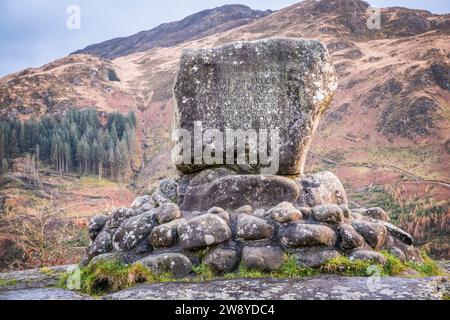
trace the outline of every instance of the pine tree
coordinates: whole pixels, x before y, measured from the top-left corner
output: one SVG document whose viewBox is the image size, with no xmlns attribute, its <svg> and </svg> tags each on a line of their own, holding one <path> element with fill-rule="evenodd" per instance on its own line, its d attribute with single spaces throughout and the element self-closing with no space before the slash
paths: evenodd
<svg viewBox="0 0 450 320">
<path fill-rule="evenodd" d="M 64 149 L 65 167 L 65 172 L 69 172 L 72 164 L 72 151 L 70 146 L 69 143 L 64 143 Z"/>
<path fill-rule="evenodd" d="M 6 145 L 5 136 L 3 130 L 4 130 L 3 127 L 0 127 L 0 161 L 6 159 L 5 146 L 6 148 L 5 143 Z"/>
<path fill-rule="evenodd" d="M 82 142 L 83 141 L 78 141 L 76 149 L 76 159 L 78 163 L 78 167 L 80 175 L 82 172 L 82 164 L 84 161 L 84 146 Z"/>
<path fill-rule="evenodd" d="M 136 116 L 134 112 L 130 110 L 127 115 L 127 117 L 131 126 L 134 128 L 136 127 L 137 123 L 137 121 Z"/>
<path fill-rule="evenodd" d="M 9 140 L 9 150 L 7 150 L 7 154 L 11 157 L 9 158 L 14 158 L 20 155 L 19 142 L 18 131 L 13 128 L 10 133 Z"/>
<path fill-rule="evenodd" d="M 36 164 L 40 161 L 54 166 L 55 170 L 61 173 L 76 170 L 83 174 L 98 173 L 100 179 L 104 173 L 104 166 L 108 168 L 108 173 L 112 178 L 128 176 L 130 169 L 130 158 L 134 163 L 136 115 L 131 111 L 125 116 L 119 113 L 109 113 L 106 126 L 101 126 L 97 113 L 94 109 L 83 110 L 69 109 L 66 114 L 56 120 L 53 116 L 46 116 L 38 120 L 30 120 L 22 122 L 18 120 L 11 119 L 0 121 L 0 165 L 3 165 L 3 159 L 12 159 L 27 153 L 31 155 L 30 161 Z"/>
<path fill-rule="evenodd" d="M 88 167 L 90 155 L 90 149 L 85 138 L 86 137 L 82 137 L 77 146 L 77 159 L 79 163 L 80 174 L 82 170 L 81 168 L 84 167 L 84 174 L 87 175 L 88 173 Z"/>
<path fill-rule="evenodd" d="M 83 137 L 81 142 L 82 146 L 82 157 L 84 164 L 84 174 L 87 175 L 88 173 L 89 162 L 91 151 L 88 143 L 87 142 L 85 137 Z"/>
<path fill-rule="evenodd" d="M 40 142 L 39 145 L 40 154 L 39 155 L 39 160 L 46 162 L 50 161 L 51 157 L 51 145 L 50 141 L 47 137 L 43 137 Z"/>
<path fill-rule="evenodd" d="M 103 173 L 103 164 L 105 160 L 105 151 L 102 144 L 100 143 L 96 143 L 95 146 L 95 153 L 98 166 L 98 174 L 99 180 L 101 180 Z"/>
<path fill-rule="evenodd" d="M 64 158 L 63 160 L 64 144 L 62 143 L 61 136 L 57 133 L 53 135 L 53 137 L 51 143 L 52 158 L 55 168 L 61 175 L 64 168 Z"/>
<path fill-rule="evenodd" d="M 110 176 L 114 181 L 115 176 L 115 174 L 114 176 L 115 170 L 114 169 L 116 165 L 115 152 L 114 148 L 115 147 L 111 146 L 108 153 L 108 163 L 110 167 Z"/>
<path fill-rule="evenodd" d="M 119 181 L 121 181 L 128 175 L 130 171 L 130 167 L 129 152 L 128 147 L 125 141 L 120 141 L 117 148 L 116 149 L 116 165 L 118 173 Z"/>
<path fill-rule="evenodd" d="M 2 158 L 1 165 L 1 174 L 6 174 L 9 170 L 9 164 L 6 158 L 4 158 L 3 160 Z"/>
<path fill-rule="evenodd" d="M 25 129 L 26 125 L 25 126 L 21 126 L 20 132 L 19 143 L 19 149 L 21 154 L 29 151 L 29 145 L 27 140 L 26 137 Z"/>
<path fill-rule="evenodd" d="M 112 140 L 115 146 L 117 146 L 119 138 L 118 135 L 115 124 L 113 122 L 113 124 L 111 128 L 111 134 L 110 132 Z"/>
</svg>

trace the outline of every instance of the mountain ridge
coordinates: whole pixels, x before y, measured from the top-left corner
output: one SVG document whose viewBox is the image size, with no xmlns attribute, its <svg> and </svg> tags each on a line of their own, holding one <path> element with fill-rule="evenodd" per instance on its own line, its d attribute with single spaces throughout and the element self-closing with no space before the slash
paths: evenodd
<svg viewBox="0 0 450 320">
<path fill-rule="evenodd" d="M 75 51 L 73 54 L 90 54 L 109 59 L 113 59 L 118 57 L 148 50 L 158 46 L 166 47 L 175 45 L 185 41 L 195 39 L 215 33 L 221 32 L 241 26 L 272 13 L 274 11 L 268 10 L 264 11 L 258 10 L 253 10 L 249 7 L 244 5 L 226 5 L 219 7 L 201 11 L 178 21 L 162 24 L 152 29 L 135 34 L 130 36 L 117 38 L 96 44 L 90 45 L 83 49 Z"/>
</svg>

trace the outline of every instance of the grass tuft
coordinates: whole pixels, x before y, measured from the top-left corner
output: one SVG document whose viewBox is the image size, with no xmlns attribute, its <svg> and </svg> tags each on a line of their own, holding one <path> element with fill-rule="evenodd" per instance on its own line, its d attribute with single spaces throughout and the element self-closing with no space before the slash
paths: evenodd
<svg viewBox="0 0 450 320">
<path fill-rule="evenodd" d="M 140 264 L 129 266 L 116 262 L 105 261 L 107 262 L 101 262 L 85 267 L 80 270 L 80 286 L 79 290 L 84 293 L 95 296 L 119 291 L 139 283 L 154 282 L 158 280 L 158 278 L 146 268 Z M 66 287 L 68 279 L 71 275 L 70 273 L 66 273 L 61 278 L 59 284 L 60 287 Z"/>
<path fill-rule="evenodd" d="M 4 287 L 13 286 L 17 284 L 18 283 L 17 279 L 0 279 L 0 288 Z"/>
<path fill-rule="evenodd" d="M 432 260 L 425 251 L 422 251 L 421 254 L 424 261 L 424 263 L 420 264 L 412 262 L 407 262 L 406 265 L 411 268 L 419 272 L 420 276 L 438 276 L 445 275 L 445 273 L 439 266 L 436 261 Z"/>
<path fill-rule="evenodd" d="M 52 269 L 47 267 L 42 267 L 44 268 L 40 268 L 39 271 L 43 274 L 49 276 L 51 276 L 55 274 L 53 270 Z"/>
<path fill-rule="evenodd" d="M 398 275 L 404 272 L 407 268 L 407 266 L 403 263 L 399 259 L 388 252 L 384 251 L 382 253 L 386 259 L 386 263 L 383 266 L 383 275 L 388 275 L 392 276 L 394 275 Z"/>
<path fill-rule="evenodd" d="M 320 268 L 320 271 L 324 273 L 335 274 L 347 276 L 367 276 L 369 268 L 375 264 L 371 261 L 357 260 L 351 260 L 347 257 L 341 256 L 332 259 L 323 264 Z"/>
<path fill-rule="evenodd" d="M 210 267 L 204 264 L 200 264 L 200 265 L 194 267 L 193 270 L 195 277 L 193 281 L 209 281 L 215 278 L 214 273 Z"/>
<path fill-rule="evenodd" d="M 121 184 L 120 183 L 110 180 L 106 178 L 98 179 L 98 177 L 94 176 L 83 176 L 82 178 L 81 176 L 79 183 L 81 187 L 99 187 L 97 188 L 104 187 L 111 187 L 118 186 Z"/>
<path fill-rule="evenodd" d="M 260 270 L 249 268 L 248 268 L 241 264 L 238 269 L 236 275 L 239 278 L 259 278 L 266 277 L 269 275 Z"/>
<path fill-rule="evenodd" d="M 81 271 L 81 291 L 82 291 L 91 295 L 100 295 L 104 293 L 119 291 L 129 286 L 128 268 L 121 264 L 114 262 L 103 262 L 87 267 Z"/>
<path fill-rule="evenodd" d="M 286 254 L 284 257 L 284 262 L 279 270 L 272 273 L 274 277 L 286 279 L 293 278 L 298 278 L 312 276 L 318 274 L 319 270 L 311 268 L 304 268 L 299 266 L 295 257 L 291 255 Z"/>
<path fill-rule="evenodd" d="M 374 267 L 379 268 L 382 276 L 394 276 L 402 274 L 409 268 L 411 268 L 419 272 L 421 276 L 436 276 L 443 275 L 443 272 L 435 261 L 428 257 L 428 256 L 424 251 L 422 254 L 424 260 L 423 264 L 412 263 L 410 262 L 402 263 L 398 258 L 387 252 L 382 252 L 387 262 L 383 265 L 371 261 L 353 260 L 353 261 L 346 257 L 340 256 L 342 257 L 335 258 L 327 262 L 320 268 L 321 272 L 349 276 L 370 276 L 370 270 L 374 270 Z"/>
<path fill-rule="evenodd" d="M 156 282 L 159 278 L 147 268 L 143 265 L 139 263 L 129 266 L 128 269 L 128 283 L 131 284 L 139 283 L 152 282 Z"/>
<path fill-rule="evenodd" d="M 298 266 L 296 258 L 294 256 L 286 254 L 284 257 L 284 262 L 278 270 L 270 272 L 266 272 L 255 269 L 248 268 L 242 265 L 240 265 L 236 272 L 228 273 L 223 276 L 224 279 L 254 278 L 263 278 L 270 277 L 282 279 L 288 279 L 305 277 L 317 275 L 320 271 L 318 269 L 308 268 L 303 268 Z"/>
</svg>

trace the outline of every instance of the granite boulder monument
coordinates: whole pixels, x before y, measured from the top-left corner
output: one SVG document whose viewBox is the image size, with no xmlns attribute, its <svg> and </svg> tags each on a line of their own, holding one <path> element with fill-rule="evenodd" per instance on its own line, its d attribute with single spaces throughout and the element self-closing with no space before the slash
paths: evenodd
<svg viewBox="0 0 450 320">
<path fill-rule="evenodd" d="M 404 261 L 423 262 L 420 252 L 413 246 L 413 237 L 389 222 L 389 214 L 380 208 L 349 208 L 345 189 L 337 177 L 329 171 L 304 175 L 304 165 L 308 149 L 321 117 L 329 105 L 337 88 L 336 77 L 326 47 L 318 41 L 298 39 L 272 38 L 249 42 L 230 43 L 218 48 L 186 50 L 182 56 L 174 87 L 175 111 L 174 134 L 174 163 L 180 174 L 179 179 L 162 179 L 157 192 L 137 198 L 129 208 L 117 208 L 108 216 L 99 216 L 92 219 L 89 232 L 92 241 L 87 251 L 86 263 L 94 264 L 99 261 L 112 260 L 128 264 L 141 264 L 156 273 L 170 272 L 177 277 L 188 276 L 196 265 L 204 264 L 218 274 L 231 272 L 240 266 L 267 271 L 277 270 L 282 266 L 285 252 L 293 255 L 300 267 L 319 267 L 326 261 L 343 255 L 355 260 L 369 260 L 376 264 L 386 264 L 386 258 L 380 251 L 387 251 Z"/>
</svg>

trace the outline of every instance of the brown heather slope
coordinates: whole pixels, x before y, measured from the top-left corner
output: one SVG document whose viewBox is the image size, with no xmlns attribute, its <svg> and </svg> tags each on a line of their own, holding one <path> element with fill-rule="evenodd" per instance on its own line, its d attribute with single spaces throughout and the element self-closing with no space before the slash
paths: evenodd
<svg viewBox="0 0 450 320">
<path fill-rule="evenodd" d="M 35 116 L 42 116 L 46 114 L 58 115 L 73 106 L 81 108 L 96 107 L 100 112 L 127 111 L 130 106 L 139 105 L 139 101 L 133 96 L 132 92 L 123 89 L 120 82 L 115 80 L 113 76 L 116 66 L 110 61 L 87 55 L 75 55 L 60 59 L 39 68 L 32 68 L 0 78 L 0 118 L 11 117 L 25 119 Z"/>
<path fill-rule="evenodd" d="M 435 15 L 425 11 L 402 8 L 389 8 L 382 10 L 382 30 L 369 30 L 366 26 L 368 3 L 361 1 L 337 0 L 307 0 L 241 26 L 198 35 L 194 33 L 187 39 L 179 39 L 174 42 L 149 44 L 149 50 L 143 51 L 144 42 L 123 52 L 136 52 L 110 61 L 85 55 L 74 55 L 39 69 L 32 69 L 0 79 L 0 115 L 28 117 L 28 113 L 60 112 L 68 105 L 97 107 L 101 111 L 135 109 L 141 122 L 143 142 L 144 161 L 136 183 L 143 189 L 161 177 L 177 175 L 170 162 L 170 135 L 172 123 L 172 87 L 180 54 L 184 48 L 217 46 L 232 41 L 257 39 L 275 36 L 298 37 L 321 40 L 327 44 L 339 76 L 339 87 L 333 103 L 322 122 L 308 160 L 307 170 L 332 169 L 344 182 L 350 194 L 354 205 L 376 203 L 381 195 L 385 205 L 394 211 L 403 207 L 404 202 L 413 203 L 423 212 L 425 206 L 443 205 L 443 220 L 436 221 L 443 229 L 442 241 L 448 244 L 450 178 L 450 15 Z M 401 225 L 409 227 L 410 232 L 419 235 L 423 228 L 434 223 L 427 220 L 412 221 L 408 218 Z M 120 82 L 109 81 L 106 73 L 109 68 L 116 70 Z M 108 52 L 111 42 L 94 46 L 100 52 Z M 380 193 L 376 186 L 390 186 Z M 69 79 L 76 76 L 82 80 L 75 83 Z"/>
</svg>

